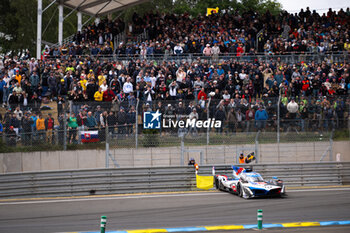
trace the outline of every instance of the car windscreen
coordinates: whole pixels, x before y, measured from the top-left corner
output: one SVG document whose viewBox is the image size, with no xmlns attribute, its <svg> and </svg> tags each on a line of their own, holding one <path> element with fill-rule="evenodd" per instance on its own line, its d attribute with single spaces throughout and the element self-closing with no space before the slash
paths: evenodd
<svg viewBox="0 0 350 233">
<path fill-rule="evenodd" d="M 250 182 L 264 182 L 263 178 L 259 175 L 258 174 L 254 174 L 256 175 L 247 176 L 247 180 Z"/>
</svg>

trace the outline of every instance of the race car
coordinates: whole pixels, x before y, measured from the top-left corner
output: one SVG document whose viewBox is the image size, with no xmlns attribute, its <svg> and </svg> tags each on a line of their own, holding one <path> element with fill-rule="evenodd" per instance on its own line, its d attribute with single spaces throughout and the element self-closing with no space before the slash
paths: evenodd
<svg viewBox="0 0 350 233">
<path fill-rule="evenodd" d="M 226 191 L 237 195 L 246 199 L 250 198 L 259 197 L 281 197 L 285 195 L 285 187 L 282 180 L 281 180 L 276 177 L 266 182 L 259 173 L 253 172 L 251 168 L 245 168 L 234 166 L 232 166 L 233 172 L 231 177 L 224 175 L 215 175 L 215 168 L 213 168 L 213 172 L 215 185 L 218 190 Z"/>
</svg>

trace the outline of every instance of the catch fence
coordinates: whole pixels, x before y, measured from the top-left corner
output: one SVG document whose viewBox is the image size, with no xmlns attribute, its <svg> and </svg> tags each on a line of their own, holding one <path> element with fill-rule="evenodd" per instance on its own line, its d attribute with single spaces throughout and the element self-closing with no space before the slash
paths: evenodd
<svg viewBox="0 0 350 233">
<path fill-rule="evenodd" d="M 38 130 L 33 127 L 20 126 L 2 133 L 1 152 L 23 152 L 97 149 L 106 151 L 106 167 L 113 166 L 117 167 L 129 160 L 128 155 L 143 149 L 156 148 L 160 149 L 150 153 L 151 164 L 157 164 L 156 160 L 161 159 L 156 153 L 167 154 L 170 148 L 176 148 L 173 153 L 177 154 L 179 160 L 176 164 L 186 164 L 189 158 L 194 157 L 203 164 L 209 164 L 220 160 L 223 164 L 237 162 L 239 153 L 247 154 L 255 151 L 256 162 L 333 161 L 333 141 L 335 137 L 345 140 L 349 140 L 349 130 L 350 124 L 349 117 L 350 99 L 346 96 L 332 99 L 328 105 L 311 98 L 305 101 L 317 107 L 310 108 L 306 115 L 302 116 L 298 114 L 293 116 L 280 114 L 284 111 L 277 98 L 265 99 L 258 103 L 236 103 L 237 107 L 209 97 L 202 106 L 198 101 L 161 101 L 145 102 L 138 100 L 132 105 L 127 101 L 116 106 L 111 103 L 76 103 L 67 101 L 61 112 L 54 112 L 54 117 L 57 123 L 52 130 Z M 174 123 L 182 120 L 186 123 L 193 116 L 194 108 L 198 111 L 195 121 L 200 120 L 205 121 L 213 119 L 220 120 L 222 124 L 216 128 L 201 128 L 190 121 L 188 127 L 179 127 L 180 123 Z M 247 119 L 247 108 L 256 111 L 258 105 L 264 105 L 269 117 L 267 120 Z M 161 114 L 159 121 L 160 129 L 145 129 L 146 124 L 145 113 L 150 112 L 156 113 L 157 111 Z M 76 113 L 79 127 L 69 127 L 70 113 Z M 235 119 L 231 121 L 227 117 L 230 109 L 234 109 Z M 225 113 L 224 119 L 218 119 L 221 106 Z M 333 115 L 327 116 L 323 108 L 331 108 Z M 94 120 L 96 125 L 88 125 L 87 117 Z M 337 111 L 337 104 L 343 106 L 341 111 Z M 312 110 L 320 108 L 321 112 Z M 46 117 L 45 112 L 41 112 Z"/>
</svg>

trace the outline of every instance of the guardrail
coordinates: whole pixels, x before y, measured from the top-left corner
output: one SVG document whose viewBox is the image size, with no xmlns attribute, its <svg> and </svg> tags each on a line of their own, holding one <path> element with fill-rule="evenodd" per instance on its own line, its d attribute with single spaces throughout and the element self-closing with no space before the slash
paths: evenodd
<svg viewBox="0 0 350 233">
<path fill-rule="evenodd" d="M 154 167 L 132 168 L 105 169 L 83 170 L 75 170 L 28 173 L 16 173 L 0 175 L 0 198 L 67 196 L 90 195 L 113 194 L 139 193 L 146 192 L 173 191 L 185 191 L 196 190 L 194 167 L 190 166 L 186 167 Z M 261 173 L 264 178 L 268 179 L 273 176 L 277 176 L 285 182 L 287 187 L 294 186 L 311 186 L 334 185 L 341 185 L 350 184 L 350 162 L 331 162 L 329 163 L 299 163 L 277 164 L 256 164 L 252 165 L 254 170 Z M 231 166 L 225 165 L 215 166 L 217 174 L 228 174 L 232 173 Z M 211 175 L 212 166 L 201 166 L 198 174 L 207 175 Z"/>
</svg>

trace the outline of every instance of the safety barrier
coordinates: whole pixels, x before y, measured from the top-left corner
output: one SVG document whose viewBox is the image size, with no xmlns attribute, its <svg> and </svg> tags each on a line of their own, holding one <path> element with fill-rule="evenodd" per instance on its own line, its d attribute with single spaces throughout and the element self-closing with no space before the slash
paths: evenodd
<svg viewBox="0 0 350 233">
<path fill-rule="evenodd" d="M 154 167 L 132 168 L 103 169 L 83 170 L 74 170 L 28 173 L 16 173 L 0 175 L 0 198 L 31 197 L 69 196 L 88 195 L 114 194 L 137 193 L 167 191 L 185 191 L 196 190 L 194 167 L 190 166 Z M 296 186 L 308 186 L 341 185 L 350 184 L 350 162 L 329 162 L 327 163 L 297 163 L 275 164 L 256 164 L 252 165 L 254 170 L 261 173 L 264 178 L 267 179 L 276 176 L 284 181 L 287 187 Z M 217 174 L 230 174 L 232 171 L 231 167 L 227 165 L 217 165 L 215 168 Z M 211 175 L 212 171 L 212 166 L 201 166 L 198 174 Z"/>
</svg>

